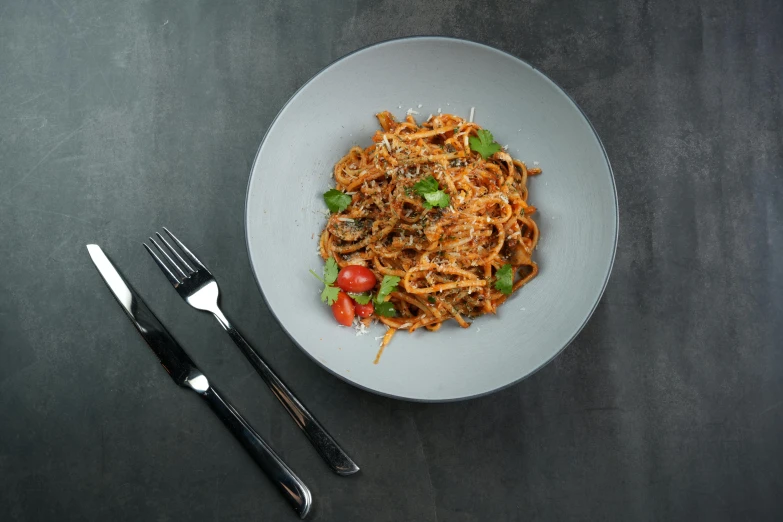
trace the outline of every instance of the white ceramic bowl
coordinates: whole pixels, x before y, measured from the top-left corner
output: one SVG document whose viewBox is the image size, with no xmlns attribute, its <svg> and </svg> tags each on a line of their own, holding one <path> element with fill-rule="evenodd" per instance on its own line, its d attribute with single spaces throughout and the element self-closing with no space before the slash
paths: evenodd
<svg viewBox="0 0 783 522">
<path fill-rule="evenodd" d="M 288 101 L 269 128 L 252 167 L 246 202 L 246 235 L 251 264 L 268 305 L 293 340 L 318 363 L 341 378 L 364 389 L 404 399 L 434 401 L 463 399 L 485 394 L 517 382 L 554 358 L 581 330 L 600 299 L 612 267 L 618 234 L 618 210 L 613 176 L 606 154 L 594 129 L 573 100 L 544 75 L 516 57 L 480 44 L 442 37 L 419 37 L 389 41 L 359 50 L 335 62 L 311 79 Z M 467 117 L 475 106 L 475 121 L 491 131 L 513 156 L 533 165 L 537 161 L 545 173 L 530 180 L 529 202 L 540 210 L 535 216 L 542 236 L 535 257 L 541 273 L 500 307 L 498 315 L 478 318 L 469 329 L 460 329 L 452 320 L 437 332 L 398 332 L 377 365 L 372 364 L 385 328 L 378 324 L 366 335 L 356 336 L 354 330 L 337 326 L 329 308 L 319 301 L 320 285 L 307 271 L 320 272 L 324 263 L 317 254 L 318 238 L 326 219 L 322 193 L 333 187 L 332 166 L 354 145 L 366 147 L 378 126 L 374 114 L 386 109 L 403 119 L 408 108 L 418 111 L 418 121 L 439 110 Z"/>
</svg>

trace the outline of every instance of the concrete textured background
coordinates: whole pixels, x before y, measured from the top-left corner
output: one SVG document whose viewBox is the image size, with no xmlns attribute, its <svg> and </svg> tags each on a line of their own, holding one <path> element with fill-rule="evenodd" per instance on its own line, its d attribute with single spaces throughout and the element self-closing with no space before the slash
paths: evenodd
<svg viewBox="0 0 783 522">
<path fill-rule="evenodd" d="M 84 244 L 97 241 L 109 252 L 177 338 L 315 492 L 314 521 L 350 521 L 783 520 L 783 35 L 783 4 L 776 1 L 534 1 L 228 2 L 3 0 L 0 11 L 0 521 L 294 520 L 293 515 L 252 461 L 203 405 L 170 382 L 122 315 L 88 260 Z M 267 310 L 252 277 L 244 245 L 243 204 L 249 167 L 266 127 L 291 94 L 312 75 L 345 53 L 384 39 L 417 34 L 453 35 L 493 45 L 533 64 L 569 91 L 595 124 L 615 169 L 621 212 L 621 234 L 613 276 L 597 313 L 573 345 L 545 369 L 510 389 L 468 402 L 434 405 L 399 402 L 360 391 L 323 372 L 290 342 Z M 221 279 L 225 309 L 364 469 L 358 477 L 339 478 L 328 471 L 222 332 L 165 288 L 139 243 L 161 224 L 201 236 L 195 247 Z"/>
</svg>

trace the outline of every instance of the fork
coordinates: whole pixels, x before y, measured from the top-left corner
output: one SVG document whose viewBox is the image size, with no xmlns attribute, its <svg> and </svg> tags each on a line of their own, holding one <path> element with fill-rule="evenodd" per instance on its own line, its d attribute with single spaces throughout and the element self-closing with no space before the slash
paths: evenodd
<svg viewBox="0 0 783 522">
<path fill-rule="evenodd" d="M 219 290 L 215 278 L 199 259 L 175 236 L 166 227 L 162 228 L 183 253 L 187 260 L 159 233 L 155 233 L 165 248 L 160 245 L 151 237 L 149 238 L 153 246 L 166 260 L 168 264 L 149 246 L 145 242 L 144 247 L 182 298 L 194 308 L 212 313 L 256 370 L 321 456 L 337 475 L 350 475 L 358 472 L 359 468 L 322 426 L 229 321 L 220 308 L 218 302 Z M 169 252 L 175 257 L 176 261 L 170 256 Z"/>
</svg>

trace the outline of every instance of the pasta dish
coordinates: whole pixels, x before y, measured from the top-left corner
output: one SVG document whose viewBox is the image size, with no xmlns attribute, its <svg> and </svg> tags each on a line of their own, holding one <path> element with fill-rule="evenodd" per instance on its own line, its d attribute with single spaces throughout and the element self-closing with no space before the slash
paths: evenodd
<svg viewBox="0 0 783 522">
<path fill-rule="evenodd" d="M 410 113 L 404 121 L 397 121 L 389 111 L 376 114 L 381 128 L 373 136 L 373 145 L 366 148 L 353 147 L 334 167 L 335 188 L 324 195 L 329 205 L 330 192 L 336 203 L 320 237 L 319 252 L 324 260 L 334 259 L 339 268 L 356 265 L 368 268 L 387 289 L 376 297 L 374 314 L 364 319 L 365 324 L 374 317 L 389 327 L 380 345 L 383 349 L 399 329 L 436 331 L 450 318 L 466 329 L 470 324 L 467 319 L 495 312 L 509 297 L 536 276 L 538 268 L 532 257 L 539 238 L 539 230 L 532 216 L 537 209 L 528 203 L 528 177 L 542 172 L 512 157 L 480 125 L 450 114 L 436 114 L 419 126 Z"/>
</svg>

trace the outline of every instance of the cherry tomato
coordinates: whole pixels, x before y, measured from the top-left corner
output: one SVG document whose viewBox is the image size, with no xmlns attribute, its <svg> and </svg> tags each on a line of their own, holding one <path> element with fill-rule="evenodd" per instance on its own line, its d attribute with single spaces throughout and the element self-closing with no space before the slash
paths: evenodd
<svg viewBox="0 0 783 522">
<path fill-rule="evenodd" d="M 347 293 L 340 291 L 336 300 L 331 306 L 333 314 L 338 323 L 345 326 L 351 326 L 355 315 L 354 306 L 354 301 L 346 294 Z"/>
<path fill-rule="evenodd" d="M 365 267 L 357 265 L 350 265 L 341 269 L 336 280 L 336 285 L 346 292 L 359 293 L 365 292 L 373 289 L 376 283 L 376 278 L 372 271 Z"/>
<path fill-rule="evenodd" d="M 373 314 L 374 310 L 374 306 L 371 300 L 366 304 L 362 304 L 356 303 L 354 307 L 355 312 L 357 316 L 364 318 L 369 317 Z"/>
</svg>

